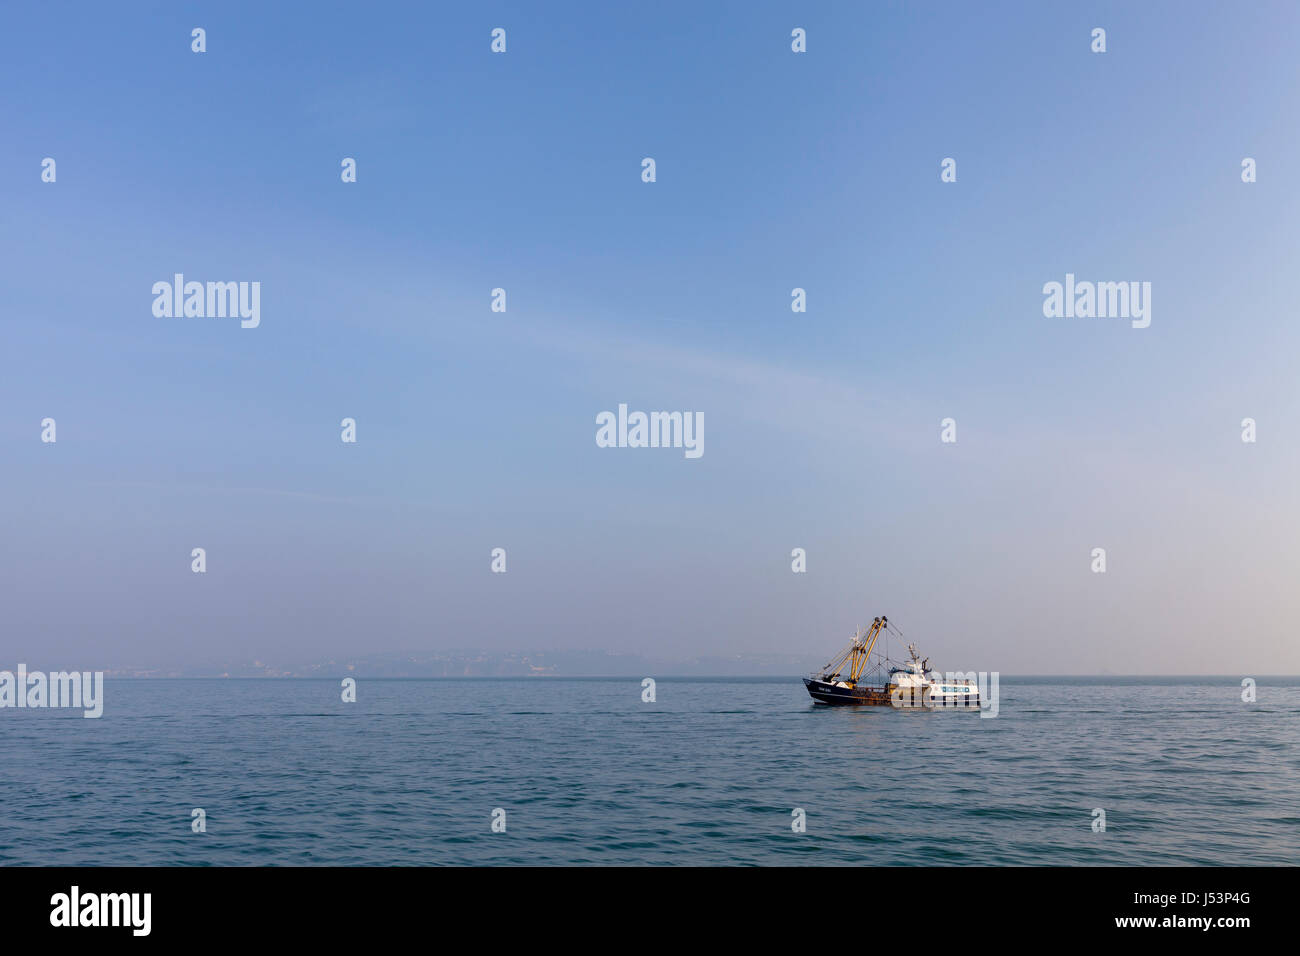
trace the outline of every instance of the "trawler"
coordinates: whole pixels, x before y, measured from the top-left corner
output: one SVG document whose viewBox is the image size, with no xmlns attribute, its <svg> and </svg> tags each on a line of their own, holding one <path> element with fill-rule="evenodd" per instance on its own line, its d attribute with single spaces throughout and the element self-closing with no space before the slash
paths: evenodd
<svg viewBox="0 0 1300 956">
<path fill-rule="evenodd" d="M 972 680 L 942 675 L 930 668 L 928 658 L 920 659 L 913 643 L 908 645 L 908 660 L 897 663 L 882 655 L 875 664 L 871 664 L 871 654 L 881 634 L 888 631 L 901 637 L 897 629 L 890 626 L 886 616 L 874 618 L 871 628 L 857 630 L 847 649 L 815 675 L 803 679 L 810 696 L 818 703 L 834 705 L 886 705 L 903 708 L 933 708 L 978 709 L 980 702 L 978 685 Z"/>
</svg>

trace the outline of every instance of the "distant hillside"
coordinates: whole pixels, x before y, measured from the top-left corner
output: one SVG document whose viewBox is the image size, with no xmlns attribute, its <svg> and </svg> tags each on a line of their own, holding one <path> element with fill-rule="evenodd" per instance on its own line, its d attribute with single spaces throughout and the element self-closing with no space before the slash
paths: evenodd
<svg viewBox="0 0 1300 956">
<path fill-rule="evenodd" d="M 498 677 L 538 676 L 571 677 L 606 676 L 791 676 L 811 671 L 823 661 L 791 655 L 749 655 L 730 658 L 704 657 L 681 660 L 656 659 L 591 651 L 552 651 L 492 653 L 469 650 L 364 656 L 304 662 L 262 661 L 217 661 L 205 664 L 171 669 L 125 667 L 106 671 L 109 677 L 338 677 L 347 676 L 386 677 Z"/>
</svg>

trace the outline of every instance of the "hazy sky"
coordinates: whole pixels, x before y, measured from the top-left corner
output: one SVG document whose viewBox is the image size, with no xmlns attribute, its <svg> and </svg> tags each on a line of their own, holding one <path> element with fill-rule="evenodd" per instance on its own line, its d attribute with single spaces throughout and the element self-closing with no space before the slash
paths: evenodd
<svg viewBox="0 0 1300 956">
<path fill-rule="evenodd" d="M 941 667 L 1026 673 L 1298 673 L 1296 272 L 1300 241 L 1297 8 L 1289 4 L 709 4 L 350 4 L 297 9 L 268 4 L 13 6 L 0 37 L 0 294 L 0 666 L 117 667 L 225 659 L 292 660 L 413 648 L 594 648 L 666 658 L 798 652 L 823 660 L 874 614 L 888 614 Z M 595 416 L 618 407 L 702 412 L 705 450 L 597 448 Z M 152 285 L 179 272 L 196 281 L 260 281 L 262 320 L 154 317 Z M 1113 318 L 1044 318 L 1044 282 L 1079 280 L 1151 282 L 1151 327 Z M 207 29 L 207 53 L 191 53 L 191 28 Z M 356 158 L 358 182 L 340 182 L 342 158 Z M 507 53 L 489 51 L 493 27 L 507 30 Z M 494 547 L 507 549 L 507 574 L 489 570 Z M 1093 27 L 1107 29 L 1107 53 L 1090 51 Z M 192 548 L 206 548 L 207 573 L 191 573 Z M 342 418 L 356 418 L 357 443 L 340 441 Z M 790 51 L 792 28 L 807 30 L 807 53 Z M 1258 182 L 1242 183 L 1242 158 L 1257 160 Z M 939 181 L 944 157 L 957 160 L 957 182 Z M 794 547 L 807 549 L 807 573 L 791 572 Z M 792 288 L 807 290 L 807 312 L 791 312 Z M 57 443 L 41 442 L 43 418 L 57 420 Z M 489 310 L 495 287 L 507 289 L 507 312 Z M 957 443 L 939 441 L 946 417 L 957 420 Z M 44 157 L 57 160 L 57 182 L 40 181 Z M 1258 421 L 1256 443 L 1240 440 L 1245 417 Z M 642 182 L 642 158 L 655 158 L 657 182 Z M 1106 574 L 1091 571 L 1096 547 L 1107 549 Z"/>
</svg>

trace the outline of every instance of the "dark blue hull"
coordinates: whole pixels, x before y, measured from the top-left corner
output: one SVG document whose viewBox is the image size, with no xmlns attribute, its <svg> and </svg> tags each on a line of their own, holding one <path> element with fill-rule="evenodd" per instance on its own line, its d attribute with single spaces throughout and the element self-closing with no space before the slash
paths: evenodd
<svg viewBox="0 0 1300 956">
<path fill-rule="evenodd" d="M 978 710 L 980 706 L 978 691 L 970 695 L 942 697 L 933 697 L 927 692 L 913 698 L 909 692 L 896 689 L 899 698 L 894 700 L 888 687 L 873 687 L 860 685 L 852 688 L 839 687 L 830 682 L 808 678 L 802 678 L 810 695 L 816 702 L 829 705 L 849 705 L 892 706 L 903 708 Z"/>
<path fill-rule="evenodd" d="M 804 678 L 805 685 L 810 695 L 816 702 L 831 705 L 861 705 L 888 706 L 891 702 L 885 687 L 875 687 L 859 686 L 852 688 L 839 687 L 829 682 Z"/>
</svg>

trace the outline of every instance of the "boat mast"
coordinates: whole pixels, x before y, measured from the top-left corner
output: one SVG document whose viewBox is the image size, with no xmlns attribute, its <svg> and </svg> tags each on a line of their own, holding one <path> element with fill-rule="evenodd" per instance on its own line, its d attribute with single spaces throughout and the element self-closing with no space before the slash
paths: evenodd
<svg viewBox="0 0 1300 956">
<path fill-rule="evenodd" d="M 887 617 L 876 617 L 867 635 L 860 639 L 855 639 L 851 652 L 853 658 L 849 680 L 850 685 L 856 685 L 865 668 L 871 651 L 882 629 L 887 624 Z"/>
</svg>

